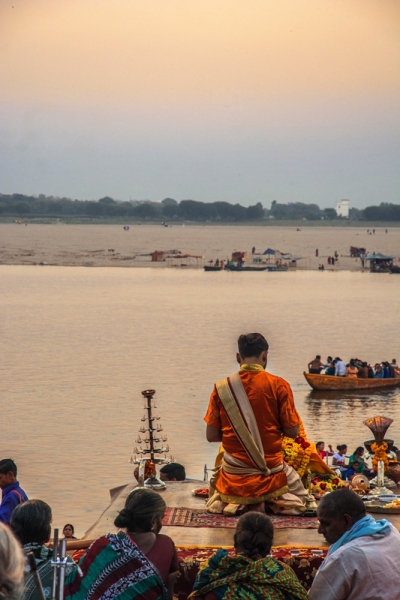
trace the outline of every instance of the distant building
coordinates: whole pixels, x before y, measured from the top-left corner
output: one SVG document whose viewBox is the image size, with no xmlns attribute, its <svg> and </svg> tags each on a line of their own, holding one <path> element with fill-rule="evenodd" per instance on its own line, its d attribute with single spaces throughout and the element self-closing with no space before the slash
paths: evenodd
<svg viewBox="0 0 400 600">
<path fill-rule="evenodd" d="M 338 217 L 349 218 L 349 206 L 350 200 L 346 199 L 342 199 L 341 201 L 336 203 L 335 208 Z"/>
</svg>

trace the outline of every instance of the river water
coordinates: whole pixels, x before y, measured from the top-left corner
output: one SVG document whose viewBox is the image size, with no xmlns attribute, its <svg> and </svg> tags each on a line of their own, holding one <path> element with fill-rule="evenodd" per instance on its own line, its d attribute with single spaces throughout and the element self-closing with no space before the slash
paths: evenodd
<svg viewBox="0 0 400 600">
<path fill-rule="evenodd" d="M 400 304 L 400 277 L 349 272 L 325 273 L 310 271 L 279 273 L 206 273 L 201 270 L 56 267 L 2 266 L 0 387 L 1 393 L 1 457 L 12 457 L 18 464 L 20 482 L 31 498 L 40 498 L 52 505 L 55 527 L 71 521 L 80 537 L 108 504 L 108 489 L 132 481 L 132 466 L 129 462 L 143 411 L 142 389 L 156 388 L 157 410 L 175 460 L 184 463 L 189 477 L 202 478 L 204 465 L 212 466 L 217 446 L 206 443 L 203 417 L 214 382 L 235 371 L 236 339 L 240 333 L 254 331 L 264 332 L 270 344 L 268 370 L 289 380 L 310 439 L 334 444 L 347 443 L 351 451 L 371 436 L 362 420 L 379 413 L 394 419 L 389 436 L 400 443 L 400 391 L 354 394 L 312 392 L 302 374 L 309 360 L 317 354 L 340 356 L 346 361 L 355 356 L 371 362 L 400 358 L 398 319 Z"/>
</svg>

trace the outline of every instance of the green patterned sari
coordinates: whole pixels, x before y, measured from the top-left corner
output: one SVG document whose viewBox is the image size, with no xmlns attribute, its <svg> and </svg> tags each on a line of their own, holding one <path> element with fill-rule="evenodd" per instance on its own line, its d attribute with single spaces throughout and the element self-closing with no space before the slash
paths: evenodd
<svg viewBox="0 0 400 600">
<path fill-rule="evenodd" d="M 204 597 L 207 593 L 212 592 L 218 600 L 307 600 L 308 596 L 305 590 L 290 567 L 281 563 L 270 557 L 265 558 L 255 561 L 240 555 L 229 555 L 227 551 L 221 549 L 216 552 L 204 565 L 198 573 L 193 591 L 188 598 L 195 598 Z"/>
</svg>

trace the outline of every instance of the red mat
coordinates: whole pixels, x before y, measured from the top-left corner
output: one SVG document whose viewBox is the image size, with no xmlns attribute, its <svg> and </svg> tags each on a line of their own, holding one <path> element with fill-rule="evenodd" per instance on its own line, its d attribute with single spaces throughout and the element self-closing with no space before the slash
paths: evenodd
<svg viewBox="0 0 400 600">
<path fill-rule="evenodd" d="M 200 527 L 217 528 L 226 528 L 235 529 L 239 517 L 233 516 L 226 516 L 218 514 L 210 514 L 204 509 L 176 508 L 167 508 L 163 521 L 164 526 Z M 317 517 L 288 516 L 280 516 L 269 514 L 268 516 L 276 529 L 292 528 L 295 529 L 318 529 L 318 521 Z"/>
</svg>

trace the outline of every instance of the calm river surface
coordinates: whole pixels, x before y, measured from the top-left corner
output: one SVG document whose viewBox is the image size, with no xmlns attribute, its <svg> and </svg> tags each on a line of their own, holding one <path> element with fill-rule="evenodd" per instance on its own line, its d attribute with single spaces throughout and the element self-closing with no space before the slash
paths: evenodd
<svg viewBox="0 0 400 600">
<path fill-rule="evenodd" d="M 269 370 L 289 380 L 310 439 L 324 439 L 328 444 L 348 443 L 350 450 L 371 437 L 362 420 L 379 413 L 394 419 L 389 436 L 400 443 L 400 392 L 341 394 L 311 392 L 302 374 L 309 360 L 317 354 L 340 356 L 347 362 L 353 355 L 372 362 L 400 357 L 398 318 L 400 306 L 400 276 L 348 272 L 228 273 L 205 273 L 201 270 L 88 268 L 1 266 L 1 457 L 13 457 L 18 464 L 20 481 L 30 497 L 46 500 L 53 508 L 53 525 L 61 527 L 67 522 L 73 522 L 80 537 L 108 504 L 110 488 L 132 481 L 132 466 L 129 462 L 143 411 L 142 389 L 153 388 L 157 391 L 157 409 L 175 460 L 186 465 L 188 477 L 202 478 L 204 464 L 212 466 L 217 447 L 206 442 L 203 417 L 214 382 L 235 371 L 236 339 L 240 333 L 254 331 L 264 332 L 270 344 Z"/>
</svg>

